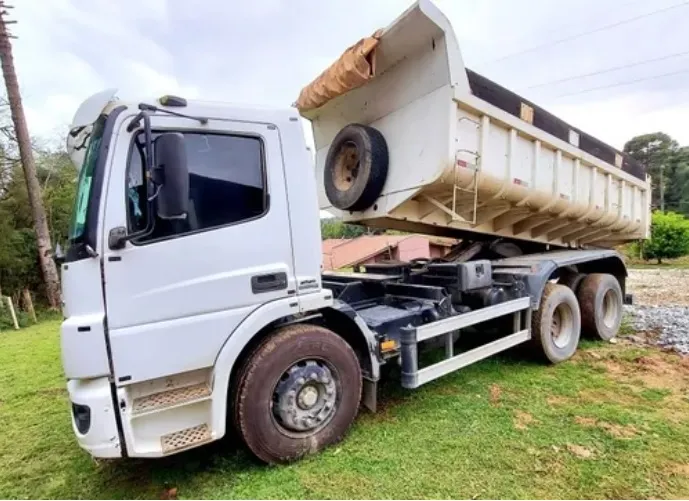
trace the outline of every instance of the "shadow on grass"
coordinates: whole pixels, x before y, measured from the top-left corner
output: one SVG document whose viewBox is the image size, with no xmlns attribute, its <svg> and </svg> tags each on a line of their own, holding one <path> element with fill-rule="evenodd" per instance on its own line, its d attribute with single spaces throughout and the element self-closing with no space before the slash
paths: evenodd
<svg viewBox="0 0 689 501">
<path fill-rule="evenodd" d="M 167 457 L 151 459 L 140 459 L 136 458 L 100 461 L 97 467 L 97 473 L 90 478 L 95 482 L 94 489 L 103 498 L 123 497 L 128 498 L 149 498 L 172 499 L 176 498 L 176 492 L 170 490 L 180 488 L 183 493 L 187 486 L 194 485 L 199 478 L 211 473 L 228 476 L 232 476 L 263 466 L 259 461 L 249 454 L 235 436 L 229 436 L 212 443 Z"/>
</svg>

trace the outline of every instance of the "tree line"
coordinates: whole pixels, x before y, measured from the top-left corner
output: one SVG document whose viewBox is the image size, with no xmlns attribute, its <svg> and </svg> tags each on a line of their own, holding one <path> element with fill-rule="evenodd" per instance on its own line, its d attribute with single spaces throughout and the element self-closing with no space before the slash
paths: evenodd
<svg viewBox="0 0 689 501">
<path fill-rule="evenodd" d="M 50 306 L 41 267 L 34 222 L 25 178 L 16 150 L 12 134 L 3 134 L 0 140 L 0 295 L 11 296 L 17 303 L 25 288 L 36 294 L 42 306 Z M 66 245 L 71 210 L 76 191 L 77 172 L 64 149 L 51 147 L 38 147 L 37 141 L 33 141 L 33 154 L 50 240 L 54 244 Z M 8 126 L 0 128 L 6 132 Z"/>
</svg>

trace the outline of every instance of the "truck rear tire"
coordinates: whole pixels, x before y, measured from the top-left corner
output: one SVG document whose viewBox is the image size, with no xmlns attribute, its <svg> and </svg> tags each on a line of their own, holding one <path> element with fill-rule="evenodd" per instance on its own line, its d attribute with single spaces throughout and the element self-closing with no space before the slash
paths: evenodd
<svg viewBox="0 0 689 501">
<path fill-rule="evenodd" d="M 386 180 L 388 168 L 388 148 L 384 137 L 379 131 L 371 127 L 358 124 L 350 124 L 345 127 L 337 134 L 332 142 L 327 155 L 324 170 L 324 186 L 327 197 L 334 207 L 342 210 L 359 211 L 368 209 L 375 201 L 381 193 Z"/>
<path fill-rule="evenodd" d="M 561 277 L 558 282 L 558 284 L 564 285 L 569 288 L 576 294 L 579 287 L 581 283 L 586 276 L 585 274 L 573 272 L 565 272 Z"/>
<path fill-rule="evenodd" d="M 590 274 L 580 284 L 577 293 L 582 315 L 582 331 L 586 336 L 608 341 L 617 335 L 621 324 L 623 311 L 623 299 L 622 292 L 619 282 L 615 276 L 608 274 Z"/>
<path fill-rule="evenodd" d="M 234 417 L 237 430 L 249 449 L 260 459 L 268 463 L 285 463 L 319 451 L 338 441 L 344 436 L 357 414 L 361 396 L 362 380 L 360 365 L 354 351 L 340 336 L 322 327 L 308 324 L 298 324 L 281 328 L 263 340 L 245 362 L 238 374 L 234 395 Z"/>
<path fill-rule="evenodd" d="M 565 285 L 548 283 L 545 287 L 538 310 L 534 312 L 532 320 L 532 344 L 538 353 L 546 360 L 551 363 L 558 363 L 569 359 L 576 351 L 580 337 L 581 327 L 581 316 L 578 302 L 574 292 Z"/>
</svg>

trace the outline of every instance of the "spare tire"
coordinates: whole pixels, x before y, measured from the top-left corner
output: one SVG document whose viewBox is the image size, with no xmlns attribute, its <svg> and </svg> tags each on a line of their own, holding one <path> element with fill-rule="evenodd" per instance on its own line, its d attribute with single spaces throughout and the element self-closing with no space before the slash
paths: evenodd
<svg viewBox="0 0 689 501">
<path fill-rule="evenodd" d="M 358 124 L 350 124 L 343 128 L 335 137 L 328 152 L 325 164 L 324 175 L 325 191 L 328 199 L 333 206 L 341 210 L 360 211 L 371 207 L 382 191 L 387 175 L 389 157 L 387 145 L 383 135 L 377 130 L 371 127 Z"/>
</svg>

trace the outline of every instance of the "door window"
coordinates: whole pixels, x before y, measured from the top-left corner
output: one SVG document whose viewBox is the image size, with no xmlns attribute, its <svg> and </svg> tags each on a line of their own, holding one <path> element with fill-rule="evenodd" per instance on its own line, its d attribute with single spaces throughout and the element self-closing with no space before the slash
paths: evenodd
<svg viewBox="0 0 689 501">
<path fill-rule="evenodd" d="M 259 217 L 266 213 L 268 204 L 262 141 L 258 137 L 247 136 L 183 132 L 189 171 L 189 212 L 185 220 L 162 220 L 156 217 L 154 232 L 142 241 L 156 240 L 238 223 Z M 145 159 L 144 136 L 141 132 L 134 140 L 129 157 L 127 176 L 127 205 L 128 227 L 130 232 L 141 230 L 146 226 L 147 217 Z"/>
</svg>

